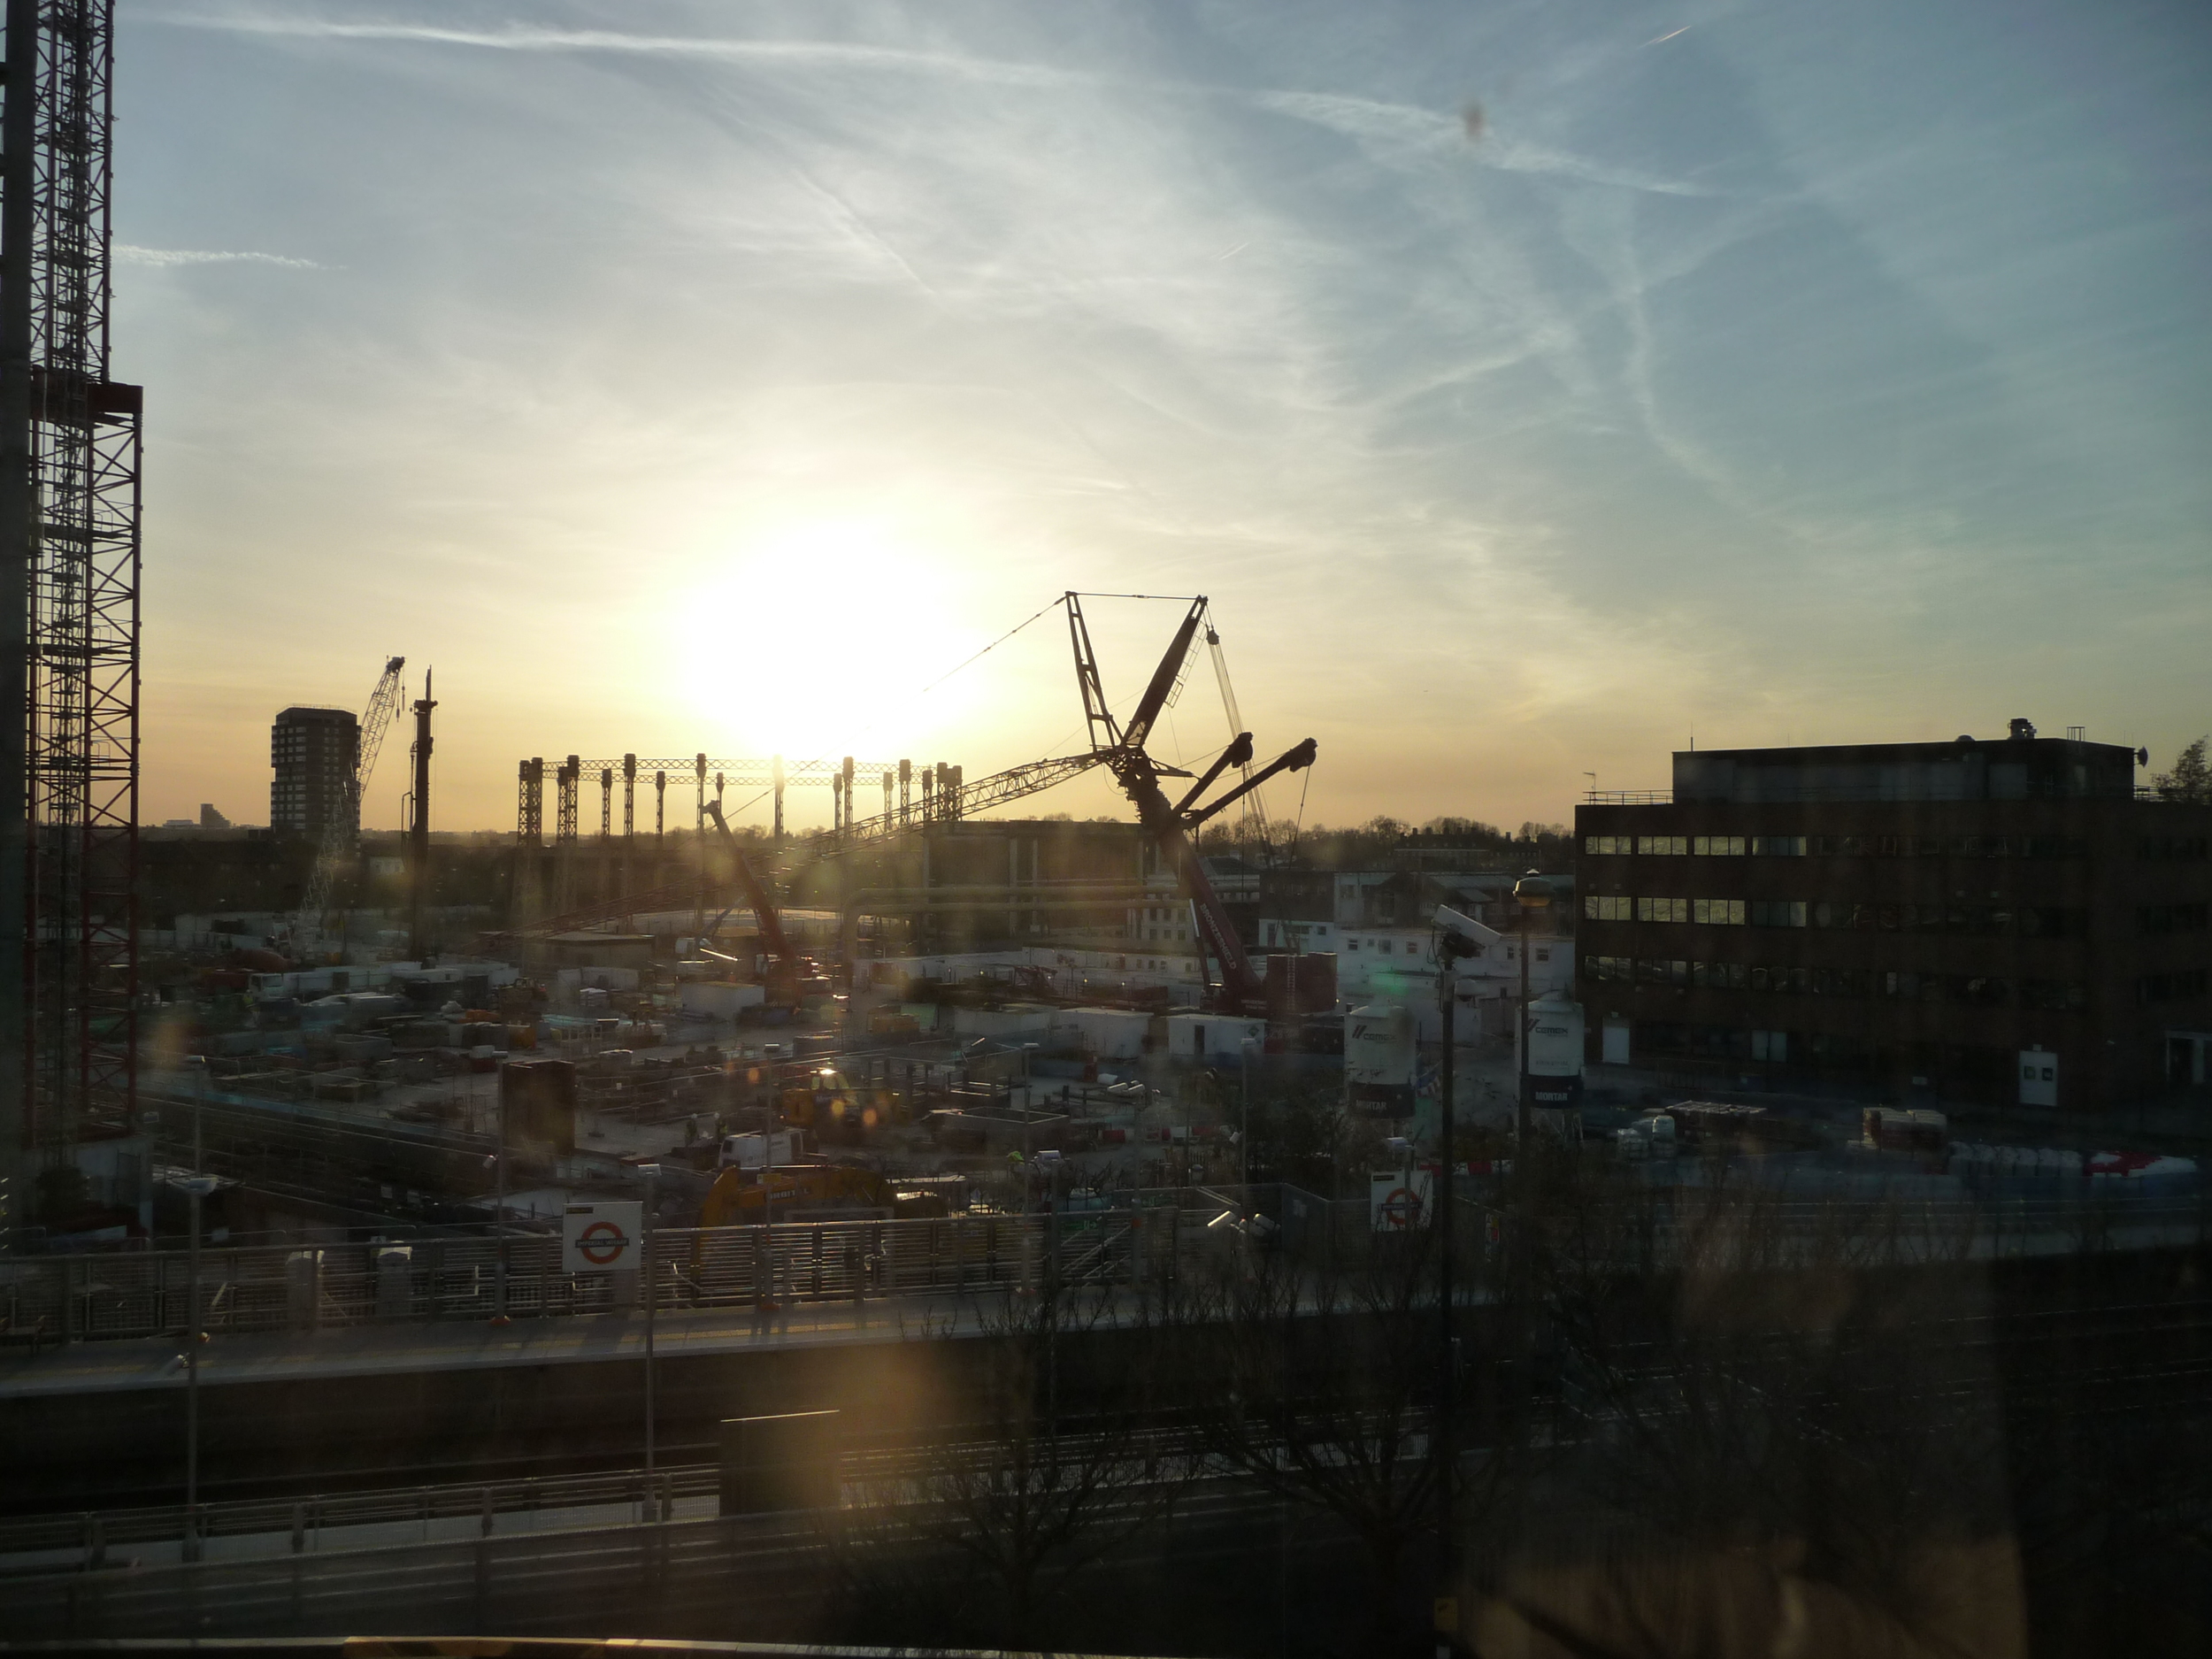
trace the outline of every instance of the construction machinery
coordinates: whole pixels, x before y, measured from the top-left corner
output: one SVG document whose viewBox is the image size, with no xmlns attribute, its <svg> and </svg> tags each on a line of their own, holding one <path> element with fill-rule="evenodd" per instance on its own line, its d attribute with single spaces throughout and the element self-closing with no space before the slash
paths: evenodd
<svg viewBox="0 0 2212 1659">
<path fill-rule="evenodd" d="M 418 961 L 426 961 L 431 951 L 423 920 L 430 890 L 429 817 L 433 746 L 432 715 L 437 705 L 432 690 L 433 672 L 426 669 L 422 696 L 412 704 L 416 731 L 412 754 L 412 786 L 406 802 L 407 855 L 410 903 L 410 950 Z"/>
<path fill-rule="evenodd" d="M 357 845 L 362 802 L 385 736 L 402 698 L 401 673 L 406 659 L 397 656 L 388 658 L 360 721 L 355 767 L 347 785 L 345 810 L 326 821 L 301 906 L 291 925 L 288 941 L 291 956 L 303 963 L 320 949 L 322 922 L 338 872 L 349 862 Z"/>
<path fill-rule="evenodd" d="M 800 1210 L 817 1219 L 824 1210 L 878 1211 L 888 1217 L 896 1208 L 896 1194 L 885 1176 L 858 1166 L 808 1164 L 782 1165 L 757 1171 L 725 1168 L 703 1202 L 699 1225 L 703 1228 L 760 1223 L 772 1218 L 793 1219 Z"/>
<path fill-rule="evenodd" d="M 1247 803 L 1251 830 L 1264 842 L 1266 820 L 1257 813 L 1258 791 L 1269 780 L 1312 764 L 1318 747 L 1310 737 L 1256 771 L 1253 735 L 1242 728 L 1217 632 L 1204 627 L 1215 675 L 1233 733 L 1231 741 L 1179 800 L 1170 801 L 1161 780 L 1194 774 L 1153 758 L 1145 746 L 1156 723 L 1180 687 L 1198 632 L 1207 621 L 1209 600 L 1196 595 L 1127 722 L 1117 722 L 1107 701 L 1078 591 L 1063 595 L 1091 747 L 1085 753 L 1039 760 L 970 783 L 948 779 L 926 803 L 922 822 L 953 821 L 1042 791 L 1103 764 L 1134 805 L 1164 867 L 1175 872 L 1182 895 L 1193 908 L 1209 1010 L 1256 1014 L 1266 1010 L 1266 991 L 1202 865 L 1193 833 L 1231 805 Z M 837 841 L 846 848 L 888 839 L 917 826 L 902 811 L 846 824 Z M 1202 806 L 1198 800 L 1232 766 L 1240 773 L 1237 785 Z"/>
<path fill-rule="evenodd" d="M 741 895 L 754 916 L 766 964 L 763 973 L 764 1007 L 795 1010 L 808 995 L 826 994 L 830 985 L 812 959 L 800 955 L 791 945 L 773 901 L 728 827 L 719 803 L 709 801 L 703 809 L 719 834 Z M 747 967 L 752 966 L 705 947 L 703 940 L 699 948 L 704 955 Z"/>
<path fill-rule="evenodd" d="M 1182 895 L 1192 907 L 1209 1010 L 1262 1014 L 1266 1009 L 1265 980 L 1255 973 L 1235 926 L 1208 876 L 1192 836 L 1203 824 L 1279 773 L 1307 768 L 1317 757 L 1317 741 L 1310 737 L 1256 772 L 1249 769 L 1255 749 L 1250 732 L 1240 732 L 1178 801 L 1171 801 L 1161 780 L 1190 777 L 1191 773 L 1153 759 L 1144 745 L 1179 685 L 1208 606 L 1205 595 L 1195 596 L 1135 708 L 1125 722 L 1117 722 L 1107 702 L 1078 593 L 1064 595 L 1079 685 L 1094 756 L 1112 774 L 1136 810 L 1164 868 L 1173 871 Z M 1241 781 L 1210 802 L 1199 805 L 1199 799 L 1231 765 L 1242 769 Z"/>
</svg>

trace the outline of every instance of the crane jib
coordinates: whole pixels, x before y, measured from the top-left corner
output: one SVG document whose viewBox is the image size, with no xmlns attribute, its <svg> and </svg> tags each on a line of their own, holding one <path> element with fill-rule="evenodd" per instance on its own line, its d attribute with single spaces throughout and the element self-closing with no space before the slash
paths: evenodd
<svg viewBox="0 0 2212 1659">
<path fill-rule="evenodd" d="M 361 805 L 388 729 L 401 701 L 401 675 L 406 659 L 396 656 L 388 658 L 358 725 L 354 772 L 346 781 L 347 810 L 342 818 L 326 822 L 301 905 L 291 924 L 288 944 L 295 956 L 302 956 L 311 941 L 319 946 L 322 919 L 338 872 L 347 864 L 358 835 Z"/>
<path fill-rule="evenodd" d="M 1206 600 L 1202 595 L 1194 600 L 1135 710 L 1123 728 L 1121 741 L 1125 746 L 1141 749 L 1174 688 L 1205 611 Z"/>
</svg>

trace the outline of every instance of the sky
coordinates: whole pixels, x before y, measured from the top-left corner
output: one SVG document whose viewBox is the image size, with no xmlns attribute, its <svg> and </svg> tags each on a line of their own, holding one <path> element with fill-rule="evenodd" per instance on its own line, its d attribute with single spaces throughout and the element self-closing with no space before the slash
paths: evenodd
<svg viewBox="0 0 2212 1659">
<path fill-rule="evenodd" d="M 1059 594 L 1207 595 L 1243 715 L 1264 756 L 1316 737 L 1313 772 L 1267 797 L 1275 817 L 1566 820 L 1583 789 L 1664 787 L 1674 749 L 2001 735 L 2011 716 L 2170 755 L 2212 722 L 2212 9 L 2121 0 L 1788 0 L 843 4 L 120 0 L 117 17 L 114 376 L 146 385 L 143 818 L 267 818 L 269 720 L 291 703 L 364 706 L 388 655 L 437 676 L 436 827 L 512 828 L 518 758 L 691 754 L 958 762 L 969 778 L 1086 746 Z M 1133 702 L 1184 610 L 1170 598 L 1086 601 L 1110 697 Z M 1161 759 L 1202 762 L 1230 733 L 1211 668 L 1201 657 L 1151 747 Z M 396 733 L 367 793 L 366 823 L 398 823 L 407 736 Z M 1021 810 L 1125 811 L 1097 780 L 1036 797 Z M 794 791 L 791 822 L 826 822 L 826 795 Z"/>
</svg>

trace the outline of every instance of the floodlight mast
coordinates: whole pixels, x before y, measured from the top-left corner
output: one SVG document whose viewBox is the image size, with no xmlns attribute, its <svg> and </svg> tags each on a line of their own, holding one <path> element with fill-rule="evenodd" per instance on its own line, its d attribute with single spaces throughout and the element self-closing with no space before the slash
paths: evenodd
<svg viewBox="0 0 2212 1659">
<path fill-rule="evenodd" d="M 1212 803 L 1200 807 L 1194 803 L 1230 765 L 1248 766 L 1252 752 L 1251 733 L 1242 733 L 1179 802 L 1170 802 L 1160 779 L 1191 774 L 1153 760 L 1143 745 L 1175 689 L 1208 607 L 1204 595 L 1194 598 L 1127 723 L 1118 728 L 1107 705 L 1078 593 L 1065 594 L 1079 687 L 1094 748 L 1136 809 L 1164 865 L 1174 872 L 1180 889 L 1194 909 L 1202 977 L 1207 980 L 1209 1006 L 1223 1012 L 1264 1012 L 1264 982 L 1256 975 L 1234 925 L 1205 870 L 1192 834 L 1204 822 L 1278 773 L 1311 765 L 1317 746 L 1310 737 Z"/>
</svg>

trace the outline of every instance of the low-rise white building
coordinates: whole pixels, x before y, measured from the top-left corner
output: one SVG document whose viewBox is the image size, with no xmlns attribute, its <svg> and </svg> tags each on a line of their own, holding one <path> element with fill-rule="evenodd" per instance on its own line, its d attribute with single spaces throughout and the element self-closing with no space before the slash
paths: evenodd
<svg viewBox="0 0 2212 1659">
<path fill-rule="evenodd" d="M 1433 926 L 1364 926 L 1272 918 L 1261 921 L 1262 948 L 1335 953 L 1340 998 L 1346 1006 L 1378 1002 L 1402 1003 L 1414 1010 L 1422 1042 L 1440 1040 L 1440 1020 L 1436 1005 L 1435 929 Z M 1457 962 L 1459 1013 L 1455 1017 L 1456 1036 L 1471 1042 L 1480 1031 L 1510 1031 L 1511 1021 L 1500 1018 L 1501 1005 L 1520 995 L 1522 937 L 1476 924 L 1473 933 L 1476 953 Z M 1574 982 L 1574 941 L 1569 937 L 1538 933 L 1528 939 L 1530 995 L 1571 989 Z"/>
</svg>

